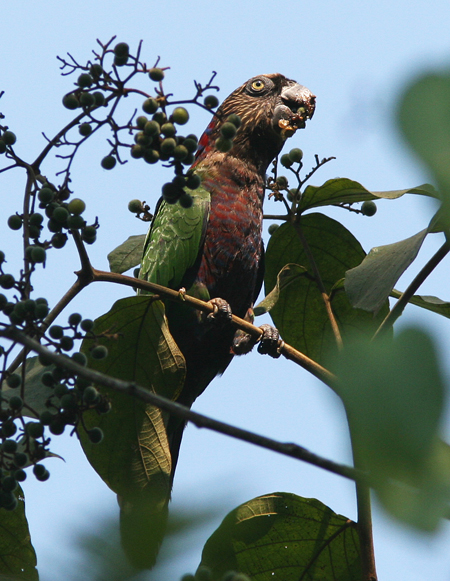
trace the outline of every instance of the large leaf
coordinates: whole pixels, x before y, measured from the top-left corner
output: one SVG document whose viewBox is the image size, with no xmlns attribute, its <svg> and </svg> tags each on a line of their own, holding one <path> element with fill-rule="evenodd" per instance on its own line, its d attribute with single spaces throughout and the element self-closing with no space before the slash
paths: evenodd
<svg viewBox="0 0 450 581">
<path fill-rule="evenodd" d="M 8 511 L 2 508 L 0 510 L 0 579 L 7 581 L 11 580 L 30 581 L 37 581 L 39 578 L 36 568 L 36 555 L 32 545 L 27 520 L 25 514 L 25 507 L 24 496 L 22 490 L 19 485 L 15 492 L 18 499 L 18 505 L 13 511 Z"/>
<path fill-rule="evenodd" d="M 314 274 L 294 225 L 287 223 L 278 228 L 271 237 L 267 248 L 265 283 L 266 292 L 272 290 L 276 284 L 278 273 L 288 264 L 293 263 L 305 267 L 308 272 L 307 276 L 298 277 L 282 290 L 280 297 L 270 312 L 275 325 L 279 330 L 284 340 L 316 361 L 321 362 L 326 352 L 335 347 L 336 343 L 328 317 L 323 298 L 315 281 Z M 365 254 L 360 244 L 348 230 L 338 222 L 321 214 L 309 214 L 301 217 L 299 224 L 312 252 L 327 293 L 338 287 L 347 270 L 356 266 L 364 259 Z M 343 337 L 351 330 L 358 330 L 364 334 L 372 335 L 387 312 L 387 303 L 377 317 L 358 309 L 353 308 L 342 290 L 335 290 L 333 294 L 331 305 Z"/>
<path fill-rule="evenodd" d="M 328 205 L 335 205 L 345 203 L 350 203 L 362 202 L 367 200 L 388 199 L 396 199 L 408 193 L 428 196 L 437 197 L 437 193 L 433 187 L 428 184 L 424 184 L 415 188 L 400 190 L 376 192 L 372 192 L 363 187 L 360 183 L 346 178 L 335 178 L 327 181 L 322 186 L 307 186 L 298 205 L 298 209 L 302 212 L 310 208 Z"/>
<path fill-rule="evenodd" d="M 344 516 L 338 515 L 318 500 L 302 498 L 293 494 L 280 492 L 261 496 L 244 503 L 227 515 L 220 526 L 207 541 L 203 550 L 201 564 L 212 569 L 212 581 L 218 581 L 227 570 L 235 570 L 246 574 L 254 581 L 315 581 L 332 580 L 360 581 L 362 573 L 360 568 L 359 541 L 356 524 Z"/>
<path fill-rule="evenodd" d="M 108 259 L 111 272 L 113 272 L 121 274 L 134 267 L 138 266 L 141 262 L 144 244 L 146 235 L 134 235 L 136 236 L 131 236 L 123 243 L 110 252 L 107 257 Z"/>
<path fill-rule="evenodd" d="M 282 292 L 286 288 L 299 277 L 304 276 L 308 274 L 306 268 L 296 264 L 288 264 L 277 274 L 277 281 L 275 286 L 272 290 L 259 304 L 254 307 L 254 315 L 259 316 L 270 311 L 278 301 Z"/>
<path fill-rule="evenodd" d="M 98 342 L 108 348 L 109 356 L 103 360 L 89 359 L 88 366 L 113 377 L 135 382 L 165 397 L 175 399 L 183 385 L 185 373 L 185 361 L 169 332 L 162 303 L 146 296 L 140 296 L 118 300 L 109 312 L 95 321 L 94 333 L 105 334 Z M 149 481 L 160 480 L 163 488 L 168 492 L 171 463 L 164 423 L 164 415 L 159 409 L 128 396 L 100 387 L 100 391 L 107 394 L 112 403 L 111 413 L 100 416 L 94 411 L 85 414 L 85 422 L 88 429 L 98 425 L 104 432 L 104 439 L 100 445 L 91 445 L 83 430 L 79 431 L 85 453 L 95 469 L 108 485 L 120 495 L 129 496 L 144 489 Z M 85 339 L 81 350 L 89 355 L 94 339 Z"/>
<path fill-rule="evenodd" d="M 345 275 L 345 289 L 351 303 L 354 307 L 377 313 L 386 301 L 396 282 L 416 257 L 428 232 L 428 228 L 409 238 L 392 244 L 373 248 L 359 266 L 347 271 Z"/>
<path fill-rule="evenodd" d="M 411 524 L 428 530 L 436 528 L 440 518 L 447 512 L 450 498 L 450 483 L 449 456 L 438 439 L 444 402 L 444 381 L 434 344 L 426 332 L 416 328 L 401 331 L 393 340 L 362 341 L 356 337 L 339 356 L 335 356 L 332 366 L 339 379 L 339 390 L 348 414 L 354 450 L 370 473 L 372 482 L 386 508 L 394 515 Z"/>
</svg>

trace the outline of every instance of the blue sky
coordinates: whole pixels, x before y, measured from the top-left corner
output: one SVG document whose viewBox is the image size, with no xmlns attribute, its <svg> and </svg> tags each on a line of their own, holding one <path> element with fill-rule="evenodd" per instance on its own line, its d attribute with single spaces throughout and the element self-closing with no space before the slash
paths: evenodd
<svg viewBox="0 0 450 581">
<path fill-rule="evenodd" d="M 144 60 L 151 66 L 159 54 L 163 66 L 170 66 L 164 87 L 182 99 L 193 95 L 193 79 L 205 83 L 215 69 L 221 100 L 251 76 L 278 71 L 309 87 L 318 97 L 315 118 L 290 143 L 305 150 L 305 166 L 313 165 L 314 155 L 337 157 L 313 177 L 316 185 L 336 175 L 355 179 L 371 190 L 399 189 L 418 185 L 430 179 L 404 145 L 395 128 L 394 113 L 398 97 L 411 79 L 430 67 L 438 70 L 450 66 L 449 13 L 448 0 L 422 1 L 301 1 L 258 2 L 154 1 L 80 0 L 73 4 L 44 0 L 38 4 L 22 0 L 2 5 L 0 89 L 5 91 L 0 108 L 18 139 L 16 150 L 24 159 L 33 159 L 44 145 L 42 131 L 51 136 L 70 120 L 70 112 L 61 107 L 61 97 L 72 87 L 73 79 L 60 77 L 56 56 L 69 52 L 81 61 L 89 58 L 98 38 L 105 42 L 114 35 L 134 48 L 142 38 Z M 350 460 L 344 416 L 337 398 L 324 386 L 287 361 L 275 361 L 253 354 L 235 360 L 224 376 L 214 382 L 195 404 L 196 410 L 283 441 L 295 441 L 317 453 L 345 463 Z M 186 430 L 173 493 L 173 509 L 221 501 L 223 515 L 238 504 L 260 494 L 281 490 L 319 499 L 339 513 L 356 518 L 353 486 L 337 476 L 191 426 Z M 57 579 L 76 558 L 71 535 L 84 527 L 91 529 L 102 515 L 117 513 L 115 498 L 87 464 L 75 438 L 57 438 L 54 449 L 67 461 L 48 460 L 51 479 L 43 485 L 30 477 L 24 485 L 29 522 L 43 580 Z M 86 216 L 101 216 L 101 230 L 91 253 L 94 266 L 107 269 L 106 254 L 130 235 L 145 232 L 146 227 L 126 211 L 130 198 L 145 199 L 153 208 L 166 177 L 164 170 L 135 162 L 106 173 L 98 162 L 109 151 L 102 135 L 81 153 L 73 169 L 73 189 L 87 204 Z M 436 536 L 424 536 L 405 530 L 375 507 L 374 523 L 379 579 L 448 580 L 450 573 L 450 527 L 447 523 Z M 328 214 L 345 222 L 367 251 L 372 247 L 406 238 L 426 226 L 433 210 L 429 201 L 407 197 L 395 202 L 380 202 L 377 215 L 370 219 L 336 210 Z M 74 250 L 69 247 L 52 255 L 43 276 L 38 276 L 35 284 L 55 302 L 71 283 L 78 264 Z M 101 284 L 89 289 L 71 308 L 93 318 L 105 312 L 116 299 L 126 295 L 125 290 Z M 4 217 L 18 210 L 25 180 L 21 173 L 1 174 L 0 195 Z M 450 347 L 450 333 L 446 322 L 411 307 L 405 317 L 406 322 L 429 322 L 445 353 Z M 200 534 L 197 548 L 171 565 L 171 580 L 196 567 L 200 558 L 200 546 L 220 521 L 220 515 Z M 442 265 L 420 291 L 449 300 L 447 270 Z M 190 129 L 199 135 L 208 122 L 207 113 L 192 110 Z M 422 264 L 442 240 L 430 237 L 417 264 Z M 13 254 L 5 244 L 14 234 L 0 227 L 0 247 Z M 62 166 L 52 160 L 44 168 L 50 177 Z M 403 288 L 412 276 L 407 273 L 398 288 Z M 272 214 L 279 209 L 268 204 L 266 209 Z M 49 289 L 48 277 L 55 276 Z"/>
</svg>

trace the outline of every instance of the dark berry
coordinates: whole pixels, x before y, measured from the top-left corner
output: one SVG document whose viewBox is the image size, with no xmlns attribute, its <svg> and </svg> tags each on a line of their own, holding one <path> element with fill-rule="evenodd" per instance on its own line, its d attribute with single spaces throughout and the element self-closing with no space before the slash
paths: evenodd
<svg viewBox="0 0 450 581">
<path fill-rule="evenodd" d="M 143 111 L 148 114 L 153 114 L 157 111 L 159 106 L 157 101 L 153 98 L 149 98 L 144 101 L 144 102 L 142 106 Z"/>
<path fill-rule="evenodd" d="M 16 214 L 9 216 L 7 224 L 13 230 L 19 230 L 22 226 L 22 218 Z"/>
<path fill-rule="evenodd" d="M 89 332 L 93 330 L 94 326 L 94 321 L 93 321 L 89 319 L 84 319 L 80 324 L 81 329 L 86 332 Z"/>
<path fill-rule="evenodd" d="M 4 143 L 8 146 L 13 145 L 16 141 L 16 136 L 13 132 L 9 131 L 5 131 L 2 135 L 1 138 Z"/>
<path fill-rule="evenodd" d="M 52 246 L 57 249 L 63 248 L 68 239 L 67 234 L 58 232 L 53 235 L 51 239 Z"/>
<path fill-rule="evenodd" d="M 93 359 L 100 360 L 106 358 L 108 354 L 108 350 L 105 346 L 101 345 L 97 345 L 91 350 L 90 354 Z"/>
<path fill-rule="evenodd" d="M 69 325 L 73 326 L 77 326 L 81 321 L 82 320 L 82 316 L 78 313 L 73 313 L 68 317 L 68 321 Z"/>
<path fill-rule="evenodd" d="M 138 213 L 142 212 L 142 205 L 141 201 L 137 199 L 132 199 L 128 204 L 128 210 L 133 213 Z"/>
<path fill-rule="evenodd" d="M 38 481 L 46 481 L 49 477 L 50 475 L 48 471 L 43 464 L 36 464 L 33 469 L 33 472 Z"/>
<path fill-rule="evenodd" d="M 9 387 L 13 389 L 18 387 L 21 385 L 22 381 L 21 377 L 18 373 L 13 373 L 7 377 L 6 382 Z"/>
<path fill-rule="evenodd" d="M 377 211 L 377 207 L 374 201 L 370 200 L 365 200 L 367 201 L 364 201 L 361 207 L 361 212 L 366 216 L 370 217 L 374 215 Z"/>
<path fill-rule="evenodd" d="M 219 104 L 219 102 L 218 98 L 214 95 L 207 95 L 204 100 L 204 104 L 208 109 L 212 109 L 216 108 Z"/>
<path fill-rule="evenodd" d="M 292 166 L 293 162 L 290 157 L 289 154 L 283 154 L 280 159 L 280 164 L 287 168 L 288 168 Z"/>
<path fill-rule="evenodd" d="M 78 77 L 77 82 L 78 86 L 82 88 L 86 88 L 91 86 L 93 82 L 93 80 L 90 74 L 86 73 L 83 73 Z"/>
<path fill-rule="evenodd" d="M 302 160 L 303 156 L 303 151 L 299 148 L 295 148 L 291 149 L 288 155 L 290 159 L 293 163 L 298 163 Z"/>
<path fill-rule="evenodd" d="M 87 122 L 80 124 L 78 130 L 81 136 L 87 136 L 91 134 L 92 130 L 92 126 L 88 123 Z"/>
<path fill-rule="evenodd" d="M 231 123 L 238 129 L 241 125 L 242 123 L 240 117 L 236 114 L 230 114 L 227 119 L 227 122 Z"/>
<path fill-rule="evenodd" d="M 222 136 L 226 139 L 232 139 L 235 137 L 237 129 L 236 128 L 234 124 L 230 122 L 225 122 L 222 126 L 220 130 Z"/>
<path fill-rule="evenodd" d="M 128 56 L 129 54 L 129 46 L 128 44 L 124 42 L 119 42 L 121 43 L 116 44 L 114 48 L 114 52 L 115 56 L 122 57 Z"/>
<path fill-rule="evenodd" d="M 89 439 L 93 444 L 97 444 L 101 442 L 103 439 L 103 433 L 101 429 L 97 427 L 94 427 L 87 432 Z"/>
<path fill-rule="evenodd" d="M 153 68 L 149 70 L 149 75 L 150 79 L 156 82 L 161 82 L 164 78 L 164 72 L 162 69 L 158 68 Z"/>
<path fill-rule="evenodd" d="M 218 137 L 220 138 L 216 139 L 215 144 L 216 148 L 221 152 L 225 153 L 229 151 L 230 151 L 233 146 L 233 142 L 229 139 L 227 139 L 223 137 Z"/>
<path fill-rule="evenodd" d="M 109 155 L 105 157 L 101 160 L 101 165 L 104 169 L 109 170 L 113 169 L 116 164 L 116 159 L 113 155 Z"/>
</svg>

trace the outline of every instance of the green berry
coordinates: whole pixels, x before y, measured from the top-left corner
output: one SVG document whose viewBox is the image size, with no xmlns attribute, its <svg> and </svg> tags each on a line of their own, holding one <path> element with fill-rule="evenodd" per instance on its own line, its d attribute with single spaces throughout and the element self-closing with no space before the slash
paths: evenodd
<svg viewBox="0 0 450 581">
<path fill-rule="evenodd" d="M 22 219 L 19 215 L 15 214 L 9 217 L 7 222 L 9 227 L 13 230 L 19 230 L 22 226 Z"/>
<path fill-rule="evenodd" d="M 80 326 L 83 331 L 88 332 L 92 331 L 94 327 L 94 321 L 93 321 L 89 319 L 85 319 L 81 321 Z"/>
<path fill-rule="evenodd" d="M 87 122 L 80 124 L 78 130 L 81 136 L 87 136 L 91 134 L 92 130 L 92 126 L 88 123 Z"/>
<path fill-rule="evenodd" d="M 53 325 L 49 328 L 48 333 L 51 338 L 55 340 L 58 340 L 62 338 L 64 334 L 64 330 L 61 326 L 57 325 Z"/>
<path fill-rule="evenodd" d="M 82 214 L 85 211 L 86 205 L 84 201 L 78 198 L 74 198 L 69 202 L 68 206 L 68 210 L 71 214 L 78 215 Z"/>
<path fill-rule="evenodd" d="M 9 274 L 4 274 L 0 275 L 0 285 L 3 289 L 7 290 L 12 288 L 14 286 L 15 282 L 13 275 Z"/>
<path fill-rule="evenodd" d="M 233 124 L 236 128 L 237 130 L 241 125 L 242 123 L 240 117 L 236 114 L 230 114 L 227 119 L 227 122 L 229 122 Z"/>
<path fill-rule="evenodd" d="M 71 215 L 67 220 L 67 228 L 70 229 L 80 229 L 84 227 L 85 225 L 85 221 L 81 215 Z"/>
<path fill-rule="evenodd" d="M 370 200 L 366 200 L 368 201 L 364 201 L 361 207 L 361 212 L 366 216 L 370 217 L 374 215 L 377 211 L 377 207 L 374 201 Z"/>
<path fill-rule="evenodd" d="M 183 107 L 176 107 L 172 113 L 172 116 L 173 122 L 179 125 L 184 125 L 188 122 L 189 118 L 189 114 L 187 110 Z"/>
<path fill-rule="evenodd" d="M 208 109 L 212 109 L 216 108 L 219 104 L 219 102 L 218 98 L 214 95 L 209 95 L 204 98 L 204 104 Z"/>
<path fill-rule="evenodd" d="M 50 475 L 48 471 L 43 464 L 36 464 L 33 468 L 33 472 L 38 481 L 46 481 L 49 477 Z"/>
<path fill-rule="evenodd" d="M 236 128 L 234 124 L 230 122 L 225 122 L 222 126 L 220 130 L 222 136 L 226 139 L 232 139 L 235 137 L 237 129 Z"/>
<path fill-rule="evenodd" d="M 291 149 L 288 155 L 290 159 L 293 163 L 298 163 L 302 160 L 303 156 L 303 151 L 299 148 L 295 148 Z"/>
<path fill-rule="evenodd" d="M 106 100 L 104 94 L 98 91 L 97 91 L 93 93 L 94 101 L 96 107 L 100 107 L 100 106 L 104 105 Z"/>
<path fill-rule="evenodd" d="M 189 173 L 187 177 L 186 184 L 187 188 L 193 190 L 197 189 L 200 185 L 201 183 L 201 179 L 199 175 L 195 173 Z"/>
<path fill-rule="evenodd" d="M 87 432 L 88 437 L 91 442 L 91 443 L 96 444 L 100 443 L 103 439 L 103 432 L 100 428 L 96 427 L 94 427 Z"/>
<path fill-rule="evenodd" d="M 87 92 L 83 92 L 80 96 L 79 100 L 82 107 L 89 108 L 95 105 L 95 98 L 93 94 Z"/>
<path fill-rule="evenodd" d="M 150 164 L 153 164 L 158 162 L 160 158 L 160 155 L 158 151 L 153 149 L 152 149 L 145 151 L 143 157 L 146 162 Z"/>
<path fill-rule="evenodd" d="M 29 224 L 33 226 L 39 226 L 41 225 L 43 221 L 43 217 L 42 214 L 38 213 L 33 213 L 29 218 Z"/>
<path fill-rule="evenodd" d="M 96 241 L 97 231 L 95 227 L 96 226 L 86 226 L 82 231 L 81 236 L 83 241 L 87 243 L 88 244 L 92 244 Z"/>
<path fill-rule="evenodd" d="M 47 316 L 49 312 L 49 308 L 48 305 L 41 303 L 40 304 L 36 303 L 35 311 L 35 315 L 36 319 L 43 319 Z"/>
<path fill-rule="evenodd" d="M 0 154 L 6 153 L 7 147 L 3 140 L 0 139 Z"/>
<path fill-rule="evenodd" d="M 229 139 L 227 139 L 223 137 L 219 137 L 215 142 L 215 147 L 221 152 L 225 153 L 229 151 L 230 151 L 233 146 L 233 142 Z"/>
<path fill-rule="evenodd" d="M 53 235 L 51 239 L 51 243 L 54 248 L 59 249 L 63 247 L 66 243 L 68 239 L 67 235 L 63 233 L 58 232 L 54 234 Z"/>
<path fill-rule="evenodd" d="M 159 123 L 153 120 L 146 122 L 143 132 L 144 130 L 145 135 L 150 136 L 152 136 L 159 135 L 161 130 Z"/>
<path fill-rule="evenodd" d="M 4 508 L 5 510 L 12 511 L 17 507 L 18 503 L 18 501 L 16 497 L 13 492 L 1 491 L 0 494 L 0 507 Z"/>
<path fill-rule="evenodd" d="M 108 355 L 108 350 L 105 346 L 101 345 L 97 345 L 91 350 L 90 354 L 93 359 L 100 360 L 106 358 Z"/>
<path fill-rule="evenodd" d="M 158 111 L 152 116 L 152 120 L 157 122 L 160 126 L 164 124 L 167 120 L 167 118 L 166 114 L 162 111 Z"/>
<path fill-rule="evenodd" d="M 39 354 L 38 359 L 40 364 L 44 366 L 49 366 L 53 364 L 52 360 L 49 358 L 47 354 Z"/>
<path fill-rule="evenodd" d="M 280 227 L 278 226 L 280 225 L 272 223 L 274 224 L 270 224 L 269 229 L 268 227 L 268 232 L 270 235 L 274 234 L 274 232 Z"/>
<path fill-rule="evenodd" d="M 31 249 L 30 254 L 30 258 L 31 262 L 36 263 L 44 263 L 46 260 L 46 253 L 45 249 L 39 246 L 32 246 Z"/>
<path fill-rule="evenodd" d="M 114 65 L 120 67 L 126 65 L 128 61 L 129 55 L 124 55 L 126 56 L 115 56 L 114 59 Z"/>
<path fill-rule="evenodd" d="M 115 56 L 120 57 L 124 57 L 129 55 L 129 46 L 128 44 L 124 42 L 119 42 L 121 43 L 116 44 L 114 48 L 114 52 Z"/>
<path fill-rule="evenodd" d="M 179 202 L 182 207 L 186 209 L 190 208 L 191 207 L 193 203 L 193 199 L 191 195 L 187 193 L 185 193 L 179 198 Z"/>
<path fill-rule="evenodd" d="M 160 147 L 160 151 L 162 155 L 165 155 L 170 156 L 174 151 L 177 144 L 174 138 L 165 138 L 161 143 Z"/>
<path fill-rule="evenodd" d="M 2 481 L 1 485 L 4 491 L 9 492 L 13 492 L 17 487 L 17 480 L 12 476 L 6 476 Z"/>
<path fill-rule="evenodd" d="M 101 160 L 101 165 L 104 169 L 109 170 L 113 169 L 116 164 L 116 159 L 113 155 L 109 155 L 105 157 Z"/>
<path fill-rule="evenodd" d="M 276 180 L 276 182 L 279 188 L 282 189 L 286 189 L 288 186 L 288 181 L 286 177 L 284 176 L 278 176 Z"/>
<path fill-rule="evenodd" d="M 44 204 L 47 204 L 51 202 L 54 198 L 55 194 L 49 187 L 42 187 L 38 194 L 38 200 Z"/>
<path fill-rule="evenodd" d="M 73 313 L 68 317 L 68 321 L 69 325 L 74 326 L 74 327 L 80 324 L 82 317 L 79 313 Z"/>
<path fill-rule="evenodd" d="M 14 476 L 18 482 L 22 482 L 26 480 L 27 475 L 25 471 L 23 469 L 19 469 L 15 471 Z"/>
<path fill-rule="evenodd" d="M 72 337 L 67 336 L 63 336 L 60 340 L 60 348 L 65 351 L 69 351 L 73 349 L 74 345 L 74 341 Z"/>
<path fill-rule="evenodd" d="M 205 566 L 200 565 L 197 570 L 195 576 L 196 581 L 212 581 L 212 574 L 210 568 Z"/>
<path fill-rule="evenodd" d="M 99 397 L 99 393 L 96 388 L 92 386 L 89 386 L 84 389 L 83 394 L 83 401 L 87 404 L 91 404 L 95 403 L 98 399 Z"/>
<path fill-rule="evenodd" d="M 29 435 L 33 438 L 39 438 L 43 436 L 44 432 L 44 426 L 39 422 L 29 422 L 26 426 L 26 430 Z"/>
<path fill-rule="evenodd" d="M 90 74 L 86 73 L 83 73 L 78 77 L 77 82 L 78 86 L 82 88 L 86 88 L 91 86 L 93 82 L 93 80 Z"/>
<path fill-rule="evenodd" d="M 163 70 L 159 68 L 153 68 L 149 70 L 149 75 L 150 79 L 156 82 L 159 82 L 163 80 L 165 75 Z"/>
<path fill-rule="evenodd" d="M 289 154 L 283 154 L 280 159 L 280 164 L 287 168 L 288 168 L 292 166 L 293 162 L 290 157 Z"/>
<path fill-rule="evenodd" d="M 98 80 L 104 72 L 102 66 L 97 63 L 93 63 L 88 71 L 93 79 Z"/>
<path fill-rule="evenodd" d="M 183 146 L 190 152 L 188 153 L 193 153 L 197 150 L 198 144 L 196 140 L 190 138 L 186 138 L 183 142 Z"/>
<path fill-rule="evenodd" d="M 176 129 L 173 123 L 172 123 L 166 122 L 168 123 L 164 123 L 161 127 L 161 133 L 166 137 L 174 137 L 176 133 Z"/>
<path fill-rule="evenodd" d="M 13 132 L 9 131 L 5 131 L 2 135 L 1 138 L 4 143 L 8 146 L 9 146 L 13 145 L 16 141 L 16 136 Z"/>
<path fill-rule="evenodd" d="M 49 426 L 49 428 L 50 432 L 54 435 L 60 435 L 64 432 L 65 426 L 66 425 L 64 421 L 60 416 L 56 416 L 51 422 Z"/>
<path fill-rule="evenodd" d="M 12 454 L 16 452 L 18 445 L 16 441 L 8 439 L 3 442 L 2 447 L 3 451 L 8 454 Z"/>
<path fill-rule="evenodd" d="M 23 406 L 23 401 L 21 397 L 19 396 L 12 396 L 9 401 L 9 405 L 11 409 L 16 411 L 20 410 Z"/>
<path fill-rule="evenodd" d="M 14 462 L 17 467 L 21 468 L 27 464 L 28 460 L 28 456 L 26 453 L 20 452 L 16 452 L 14 455 Z"/>
<path fill-rule="evenodd" d="M 150 114 L 154 114 L 158 110 L 159 106 L 158 102 L 155 99 L 151 98 L 147 98 L 143 103 L 142 108 L 145 113 Z"/>
<path fill-rule="evenodd" d="M 63 103 L 64 107 L 70 110 L 74 110 L 80 106 L 79 100 L 78 99 L 76 95 L 72 93 L 69 93 L 63 97 Z"/>
<path fill-rule="evenodd" d="M 77 409 L 78 407 L 77 403 L 76 398 L 73 393 L 68 393 L 64 395 L 63 395 L 61 399 L 61 408 L 64 410 L 73 411 Z"/>
<path fill-rule="evenodd" d="M 48 410 L 44 410 L 40 415 L 39 419 L 41 424 L 48 427 L 55 417 L 53 413 Z"/>
<path fill-rule="evenodd" d="M 137 214 L 141 212 L 142 212 L 142 203 L 141 201 L 137 199 L 132 199 L 128 204 L 128 210 L 133 213 Z"/>
<path fill-rule="evenodd" d="M 55 208 L 52 215 L 52 219 L 57 222 L 61 224 L 64 224 L 67 220 L 69 216 L 69 212 L 65 207 L 61 206 Z"/>
<path fill-rule="evenodd" d="M 145 116 L 139 116 L 138 118 L 137 116 L 136 123 L 137 127 L 142 131 L 145 125 L 148 121 L 148 118 Z"/>
<path fill-rule="evenodd" d="M 16 425 L 11 421 L 9 420 L 4 422 L 1 428 L 1 433 L 4 437 L 9 438 L 13 436 L 16 433 L 17 429 Z"/>
<path fill-rule="evenodd" d="M 130 151 L 131 155 L 134 159 L 139 159 L 143 157 L 145 152 L 145 146 L 138 144 L 132 146 Z"/>
<path fill-rule="evenodd" d="M 173 155 L 174 159 L 178 161 L 182 161 L 186 159 L 189 154 L 189 153 L 187 149 L 184 145 L 177 145 L 173 151 Z"/>
<path fill-rule="evenodd" d="M 9 375 L 7 379 L 6 380 L 7 385 L 12 389 L 16 388 L 20 386 L 22 382 L 21 376 L 18 374 L 14 373 L 10 375 Z"/>
<path fill-rule="evenodd" d="M 87 358 L 85 354 L 80 352 L 74 352 L 71 357 L 73 360 L 73 361 L 82 366 L 86 366 L 87 364 Z"/>
</svg>

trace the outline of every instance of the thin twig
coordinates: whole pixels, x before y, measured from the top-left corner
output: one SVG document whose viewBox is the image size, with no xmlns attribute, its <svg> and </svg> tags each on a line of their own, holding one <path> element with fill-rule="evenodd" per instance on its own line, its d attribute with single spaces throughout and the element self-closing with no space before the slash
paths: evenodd
<svg viewBox="0 0 450 581">
<path fill-rule="evenodd" d="M 352 480 L 365 480 L 368 475 L 351 467 L 334 462 L 319 456 L 293 443 L 283 443 L 228 424 L 197 413 L 182 405 L 158 395 L 132 382 L 128 382 L 111 377 L 79 365 L 68 357 L 51 351 L 32 338 L 11 325 L 10 327 L 0 330 L 0 336 L 21 344 L 35 352 L 43 355 L 54 364 L 94 383 L 111 389 L 117 392 L 124 393 L 183 418 L 200 428 L 206 428 L 253 444 L 306 462 Z"/>
</svg>

